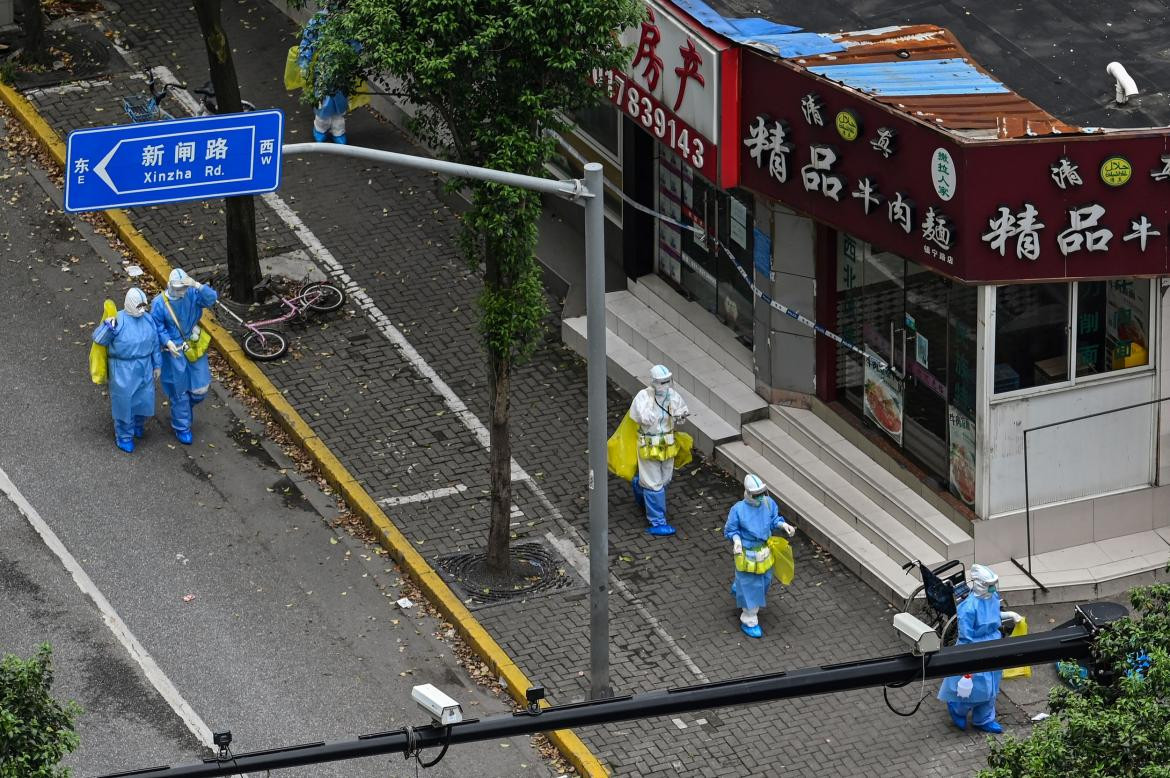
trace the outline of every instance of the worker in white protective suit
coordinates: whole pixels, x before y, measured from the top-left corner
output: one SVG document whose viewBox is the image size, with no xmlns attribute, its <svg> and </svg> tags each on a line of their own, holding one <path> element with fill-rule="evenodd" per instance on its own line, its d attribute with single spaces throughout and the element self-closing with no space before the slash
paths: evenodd
<svg viewBox="0 0 1170 778">
<path fill-rule="evenodd" d="M 673 388 L 673 375 L 665 365 L 655 365 L 650 372 L 650 386 L 640 391 L 633 400 L 628 416 L 638 425 L 637 473 L 631 482 L 635 498 L 643 509 L 650 524 L 647 533 L 657 536 L 673 535 L 677 530 L 666 521 L 666 488 L 673 475 L 674 461 L 680 450 L 680 444 L 675 438 L 675 427 L 690 414 L 684 398 Z"/>
</svg>

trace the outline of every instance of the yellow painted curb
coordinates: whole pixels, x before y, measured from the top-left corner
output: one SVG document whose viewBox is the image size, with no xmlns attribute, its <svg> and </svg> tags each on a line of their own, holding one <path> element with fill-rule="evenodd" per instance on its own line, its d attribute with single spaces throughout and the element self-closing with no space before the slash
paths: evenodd
<svg viewBox="0 0 1170 778">
<path fill-rule="evenodd" d="M 482 626 L 403 534 L 258 367 L 247 357 L 230 333 L 206 316 L 201 320 L 211 336 L 212 344 L 254 395 L 260 398 L 279 424 L 311 457 L 329 484 L 336 488 L 350 508 L 361 517 L 385 549 L 420 587 L 425 595 L 456 628 L 463 639 L 488 666 L 517 703 L 525 704 L 524 692 L 533 684 Z M 111 209 L 101 212 L 124 243 L 159 283 L 164 286 L 171 269 L 167 261 L 133 225 L 124 210 Z M 0 83 L 0 97 L 62 167 L 65 162 L 65 145 L 32 104 L 8 85 Z M 590 778 L 605 778 L 610 774 L 572 730 L 557 730 L 546 734 L 579 773 Z"/>
</svg>

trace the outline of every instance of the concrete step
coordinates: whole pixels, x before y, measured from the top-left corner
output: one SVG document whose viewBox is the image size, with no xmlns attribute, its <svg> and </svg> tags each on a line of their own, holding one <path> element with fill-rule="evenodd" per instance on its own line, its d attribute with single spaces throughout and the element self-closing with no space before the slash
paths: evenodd
<svg viewBox="0 0 1170 778">
<path fill-rule="evenodd" d="M 974 552 L 974 539 L 919 495 L 916 491 L 871 459 L 810 410 L 773 405 L 770 410 L 770 420 L 823 463 L 851 484 L 882 510 L 901 523 L 946 559 L 959 559 L 970 565 Z"/>
<path fill-rule="evenodd" d="M 889 602 L 900 609 L 906 597 L 918 586 L 918 578 L 905 574 L 899 561 L 889 556 L 853 525 L 845 521 L 790 477 L 778 469 L 759 452 L 740 441 L 719 445 L 715 457 L 716 462 L 739 479 L 749 472 L 755 473 L 762 478 L 779 504 L 784 515 L 791 517 L 799 530 L 826 549 Z"/>
<path fill-rule="evenodd" d="M 723 363 L 736 361 L 725 356 L 713 340 L 697 343 L 677 327 L 630 292 L 625 290 L 606 294 L 607 328 L 630 346 L 651 364 L 664 364 L 674 373 L 676 385 L 687 391 L 729 424 L 736 427 L 746 422 L 767 417 L 768 404 L 754 392 L 754 382 L 749 369 L 745 382 L 742 369 L 732 373 Z"/>
<path fill-rule="evenodd" d="M 740 342 L 729 328 L 701 306 L 679 295 L 667 282 L 657 275 L 649 274 L 629 283 L 628 288 L 631 294 L 650 308 L 717 361 L 743 383 L 754 387 L 754 375 L 751 349 Z"/>
<path fill-rule="evenodd" d="M 716 446 L 722 443 L 738 439 L 740 435 L 739 424 L 731 425 L 717 413 L 684 388 L 675 386 L 688 404 L 691 415 L 681 429 L 695 437 L 695 447 L 707 456 L 711 456 Z M 607 354 L 607 377 L 631 396 L 644 388 L 652 363 L 614 333 L 607 330 L 606 346 Z M 562 328 L 562 340 L 571 348 L 583 357 L 587 358 L 586 317 L 563 319 Z"/>
<path fill-rule="evenodd" d="M 766 458 L 768 462 L 864 536 L 890 558 L 900 562 L 919 560 L 931 567 L 946 560 L 943 555 L 946 549 L 944 544 L 931 545 L 882 509 L 841 475 L 825 464 L 770 419 L 747 424 L 742 430 L 743 442 Z"/>
<path fill-rule="evenodd" d="M 1160 582 L 1170 582 L 1170 574 L 1165 563 L 1170 556 L 1170 528 L 1164 527 L 1034 555 L 1031 560 L 1032 575 L 1049 590 L 1044 592 L 1010 560 L 991 564 L 1000 577 L 1000 588 L 1010 606 L 1052 603 L 1079 602 L 1107 599 L 1124 602 L 1126 592 L 1134 587 Z M 1018 561 L 1027 568 L 1028 559 L 1022 556 Z"/>
</svg>

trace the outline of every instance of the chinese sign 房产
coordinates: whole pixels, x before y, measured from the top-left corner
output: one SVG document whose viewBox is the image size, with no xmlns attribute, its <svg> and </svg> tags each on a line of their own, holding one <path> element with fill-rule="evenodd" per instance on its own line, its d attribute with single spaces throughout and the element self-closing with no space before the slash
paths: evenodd
<svg viewBox="0 0 1170 778">
<path fill-rule="evenodd" d="M 632 50 L 632 56 L 624 72 L 594 73 L 594 80 L 605 85 L 610 99 L 620 110 L 710 179 L 715 180 L 720 108 L 720 49 L 708 42 L 699 31 L 690 28 L 656 0 L 645 0 L 646 17 L 640 24 L 624 30 L 620 36 L 621 42 Z"/>
</svg>

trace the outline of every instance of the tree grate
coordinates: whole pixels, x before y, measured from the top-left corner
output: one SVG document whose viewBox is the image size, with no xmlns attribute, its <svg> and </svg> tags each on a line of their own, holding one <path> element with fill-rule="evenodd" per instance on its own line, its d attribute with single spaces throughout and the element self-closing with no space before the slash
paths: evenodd
<svg viewBox="0 0 1170 778">
<path fill-rule="evenodd" d="M 506 578 L 495 576 L 487 571 L 485 553 L 481 551 L 460 554 L 439 558 L 436 563 L 444 576 L 457 590 L 463 600 L 479 604 L 489 604 L 527 598 L 539 594 L 573 587 L 577 582 L 567 564 L 554 551 L 539 543 L 514 544 L 510 549 L 511 575 Z"/>
</svg>

